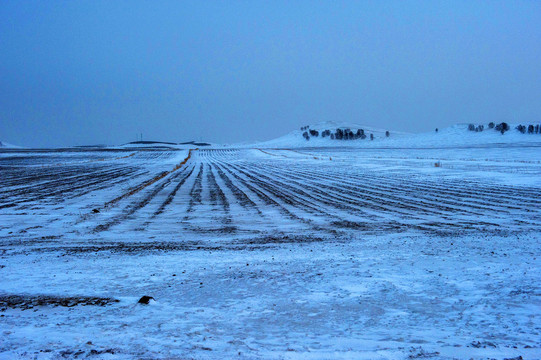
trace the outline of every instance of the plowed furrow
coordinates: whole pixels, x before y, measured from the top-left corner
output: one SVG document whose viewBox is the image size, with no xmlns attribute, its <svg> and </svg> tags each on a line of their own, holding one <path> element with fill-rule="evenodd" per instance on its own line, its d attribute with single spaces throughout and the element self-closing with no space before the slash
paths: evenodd
<svg viewBox="0 0 541 360">
<path fill-rule="evenodd" d="M 179 171 L 181 172 L 176 172 L 154 185 L 153 189 L 149 192 L 140 200 L 133 203 L 129 205 L 123 210 L 121 214 L 114 217 L 104 224 L 100 224 L 94 228 L 94 232 L 99 232 L 108 230 L 109 228 L 122 222 L 139 210 L 148 205 L 155 196 L 159 193 L 165 188 L 171 184 L 171 182 L 184 175 L 185 176 L 185 171 Z"/>
<path fill-rule="evenodd" d="M 204 165 L 201 163 L 194 183 L 190 192 L 190 199 L 188 207 L 186 216 L 185 217 L 185 221 L 189 219 L 189 214 L 193 212 L 195 206 L 202 203 L 201 192 L 202 194 L 202 185 L 203 173 Z"/>
<path fill-rule="evenodd" d="M 244 179 L 240 176 L 233 170 L 229 164 L 224 164 L 223 169 L 229 173 L 240 184 L 254 194 L 267 206 L 273 207 L 278 210 L 281 214 L 290 219 L 297 220 L 301 221 L 301 218 L 296 215 L 283 206 L 262 190 L 255 186 L 251 180 Z"/>
<path fill-rule="evenodd" d="M 230 206 L 228 201 L 224 193 L 216 181 L 214 173 L 212 170 L 212 167 L 209 163 L 208 167 L 207 178 L 207 183 L 209 187 L 211 205 L 221 207 L 224 212 L 224 223 L 231 223 Z"/>
<path fill-rule="evenodd" d="M 377 207 L 384 212 L 397 212 L 406 215 L 412 214 L 437 215 L 442 216 L 451 212 L 455 212 L 460 209 L 455 209 L 438 204 L 431 204 L 412 198 L 406 198 L 394 195 L 392 191 L 386 192 L 382 192 L 371 190 L 373 185 L 365 182 L 361 184 L 353 184 L 343 178 L 339 185 L 330 185 L 336 183 L 322 177 L 314 176 L 307 177 L 300 176 L 288 171 L 288 176 L 294 178 L 305 181 L 304 186 L 309 186 L 305 183 L 310 183 L 318 187 L 323 188 L 336 194 L 340 194 L 345 200 L 346 196 L 350 201 L 357 203 L 361 202 L 365 206 L 369 208 Z M 320 181 L 312 180 L 315 178 L 328 181 Z M 479 213 L 467 212 L 470 214 L 480 215 Z M 406 210 L 405 213 L 398 209 Z"/>
<path fill-rule="evenodd" d="M 154 213 L 152 217 L 158 216 L 159 215 L 164 212 L 164 211 L 171 203 L 179 190 L 190 176 L 191 176 L 196 166 L 192 166 L 186 176 L 179 180 L 177 184 L 173 190 L 168 195 L 166 199 Z"/>
<path fill-rule="evenodd" d="M 221 168 L 220 165 L 214 164 L 214 168 L 215 168 L 219 176 L 227 187 L 235 197 L 241 206 L 251 208 L 257 212 L 261 215 L 262 213 L 255 203 L 248 197 L 244 191 L 243 191 L 231 181 L 231 180 L 224 172 Z"/>
<path fill-rule="evenodd" d="M 64 184 L 64 186 L 51 189 L 40 189 L 36 192 L 32 191 L 34 189 L 28 189 L 28 195 L 24 197 L 22 195 L 16 196 L 9 196 L 13 203 L 4 204 L 0 204 L 0 208 L 9 207 L 5 205 L 15 204 L 32 203 L 48 198 L 55 198 L 55 202 L 61 202 L 68 198 L 78 197 L 96 189 L 91 186 L 101 185 L 105 183 L 109 183 L 119 178 L 130 179 L 132 172 L 128 171 L 124 172 L 116 170 L 109 173 L 100 174 L 93 177 L 89 176 L 79 179 L 78 183 L 72 183 Z M 78 190 L 84 190 L 81 192 Z"/>
<path fill-rule="evenodd" d="M 422 205 L 422 208 L 427 209 L 433 208 L 438 209 L 447 213 L 454 212 L 458 212 L 467 213 L 473 215 L 480 215 L 484 212 L 489 211 L 497 212 L 499 211 L 508 210 L 508 208 L 500 208 L 499 210 L 495 207 L 474 205 L 471 201 L 466 204 L 462 202 L 454 200 L 446 195 L 432 192 L 432 195 L 426 196 L 427 192 L 420 188 L 410 187 L 405 190 L 399 181 L 393 182 L 389 182 L 388 178 L 381 177 L 372 179 L 368 178 L 361 178 L 353 176 L 350 178 L 343 176 L 339 179 L 331 174 L 324 175 L 313 173 L 302 173 L 308 178 L 318 178 L 334 184 L 339 183 L 341 187 L 347 188 L 354 191 L 360 187 L 363 191 L 382 198 L 383 199 L 391 197 L 395 201 L 401 201 L 406 203 Z M 355 178 L 360 180 L 356 181 L 350 181 Z M 478 201 L 485 204 L 488 202 Z"/>
</svg>

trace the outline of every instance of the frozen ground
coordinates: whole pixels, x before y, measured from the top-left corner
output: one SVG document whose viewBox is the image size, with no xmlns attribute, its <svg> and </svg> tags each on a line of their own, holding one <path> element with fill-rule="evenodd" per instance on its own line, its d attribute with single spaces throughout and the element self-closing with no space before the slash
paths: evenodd
<svg viewBox="0 0 541 360">
<path fill-rule="evenodd" d="M 0 358 L 91 358 L 108 359 L 141 358 L 221 359 L 228 358 L 324 359 L 489 358 L 541 359 L 540 275 L 541 237 L 541 142 L 472 146 L 451 144 L 440 148 L 335 148 L 179 150 L 149 149 L 50 151 L 0 151 Z M 148 305 L 136 304 L 143 294 L 157 299 Z"/>
</svg>

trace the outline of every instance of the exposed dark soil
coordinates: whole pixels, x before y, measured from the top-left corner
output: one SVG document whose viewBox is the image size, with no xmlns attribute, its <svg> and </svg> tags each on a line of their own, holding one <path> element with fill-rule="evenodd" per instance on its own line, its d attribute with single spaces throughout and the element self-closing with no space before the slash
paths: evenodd
<svg viewBox="0 0 541 360">
<path fill-rule="evenodd" d="M 4 295 L 0 297 L 0 311 L 4 311 L 8 308 L 15 308 L 25 310 L 40 306 L 51 306 L 56 307 L 60 306 L 65 307 L 72 307 L 80 305 L 85 306 L 104 306 L 119 302 L 119 300 L 111 298 L 80 296 L 74 297 L 65 297 L 41 295 Z"/>
</svg>

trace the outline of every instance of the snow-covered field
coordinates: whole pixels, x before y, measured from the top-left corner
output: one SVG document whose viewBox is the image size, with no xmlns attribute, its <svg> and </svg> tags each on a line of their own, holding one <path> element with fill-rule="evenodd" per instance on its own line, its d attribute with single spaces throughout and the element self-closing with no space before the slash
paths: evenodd
<svg viewBox="0 0 541 360">
<path fill-rule="evenodd" d="M 159 358 L 202 359 L 251 358 L 302 359 L 510 358 L 541 359 L 541 141 L 506 143 L 492 141 L 479 146 L 451 142 L 444 146 L 425 147 L 405 146 L 398 141 L 392 146 L 275 149 L 270 147 L 185 150 L 145 149 L 120 149 L 44 151 L 16 150 L 0 152 L 0 358 L 91 358 L 104 359 Z M 143 294 L 155 298 L 147 306 L 136 303 Z"/>
</svg>

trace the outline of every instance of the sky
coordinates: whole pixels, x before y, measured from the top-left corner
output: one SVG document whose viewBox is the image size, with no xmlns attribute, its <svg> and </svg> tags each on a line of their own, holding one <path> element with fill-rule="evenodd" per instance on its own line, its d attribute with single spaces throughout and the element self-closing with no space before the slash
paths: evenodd
<svg viewBox="0 0 541 360">
<path fill-rule="evenodd" d="M 106 1 L 92 0 L 70 1 L 5 1 L 0 3 L 0 140 L 27 147 L 54 147 L 96 144 L 120 144 L 135 140 L 142 133 L 143 139 L 177 142 L 196 140 L 225 143 L 273 139 L 305 125 L 328 121 L 354 123 L 391 130 L 422 132 L 466 122 L 485 123 L 492 121 L 541 122 L 541 1 L 256 1 Z"/>
</svg>

